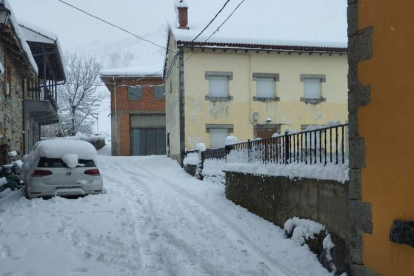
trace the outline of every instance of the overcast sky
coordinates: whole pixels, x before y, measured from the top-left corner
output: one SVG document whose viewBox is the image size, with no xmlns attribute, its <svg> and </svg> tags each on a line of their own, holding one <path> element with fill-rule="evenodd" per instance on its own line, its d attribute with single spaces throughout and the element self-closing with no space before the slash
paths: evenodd
<svg viewBox="0 0 414 276">
<path fill-rule="evenodd" d="M 115 28 L 79 12 L 56 0 L 9 0 L 17 17 L 52 32 L 57 34 L 64 52 L 76 52 L 82 55 L 96 57 L 104 68 L 110 68 L 140 66 L 147 64 L 162 64 L 165 54 L 165 50 L 139 40 Z M 304 41 L 321 40 L 346 45 L 347 41 L 346 34 L 346 0 L 247 0 L 215 36 L 216 40 L 227 33 L 244 38 L 247 34 L 256 35 L 257 31 L 261 30 L 266 38 L 272 38 L 290 41 Z M 161 45 L 166 45 L 167 29 L 167 22 L 173 22 L 175 17 L 174 0 L 64 0 L 69 3 L 128 30 L 138 35 Z M 186 0 L 189 4 L 189 24 L 191 29 L 197 33 L 196 29 L 201 29 L 216 13 L 226 0 Z M 213 32 L 227 17 L 242 0 L 234 0 L 229 3 L 224 11 L 206 32 L 207 36 Z M 107 99 L 102 105 L 99 125 L 100 131 L 110 133 L 109 103 Z"/>
<path fill-rule="evenodd" d="M 77 11 L 61 3 L 57 0 L 9 0 L 18 19 L 24 20 L 58 35 L 61 46 L 65 53 L 76 52 L 83 55 L 96 57 L 105 68 L 112 67 L 124 67 L 152 63 L 161 63 L 166 50 L 157 48 L 147 43 L 140 41 L 132 36 Z M 162 45 L 166 44 L 166 22 L 173 19 L 175 14 L 172 0 L 153 0 L 149 1 L 139 0 L 65 0 L 69 3 L 93 14 L 105 19 L 138 35 L 144 37 Z M 110 133 L 109 106 L 109 98 L 102 102 L 100 110 L 99 131 Z M 99 90 L 109 94 L 109 92 L 103 87 Z"/>
</svg>

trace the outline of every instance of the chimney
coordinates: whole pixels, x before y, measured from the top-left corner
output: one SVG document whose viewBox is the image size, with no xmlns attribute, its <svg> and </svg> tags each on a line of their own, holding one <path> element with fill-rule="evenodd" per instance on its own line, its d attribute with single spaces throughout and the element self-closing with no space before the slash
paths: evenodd
<svg viewBox="0 0 414 276">
<path fill-rule="evenodd" d="M 178 10 L 178 15 L 179 29 L 189 29 L 188 26 L 188 5 L 186 1 L 187 0 L 179 0 L 177 1 L 176 2 L 176 7 Z"/>
</svg>

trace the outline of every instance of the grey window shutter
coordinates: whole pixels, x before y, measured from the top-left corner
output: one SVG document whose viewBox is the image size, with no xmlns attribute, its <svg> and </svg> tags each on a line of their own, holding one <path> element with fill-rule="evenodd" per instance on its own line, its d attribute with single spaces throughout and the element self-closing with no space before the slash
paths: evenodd
<svg viewBox="0 0 414 276">
<path fill-rule="evenodd" d="M 128 87 L 128 98 L 131 99 L 141 99 L 142 97 L 142 87 L 140 86 L 135 86 L 131 87 Z"/>
<path fill-rule="evenodd" d="M 165 86 L 155 86 L 154 89 L 154 97 L 157 99 L 164 99 L 165 97 Z"/>
</svg>

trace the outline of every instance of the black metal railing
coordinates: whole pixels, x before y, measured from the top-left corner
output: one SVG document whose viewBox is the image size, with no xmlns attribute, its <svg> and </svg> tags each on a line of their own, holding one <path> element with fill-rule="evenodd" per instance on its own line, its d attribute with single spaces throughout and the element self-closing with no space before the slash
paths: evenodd
<svg viewBox="0 0 414 276">
<path fill-rule="evenodd" d="M 259 163 L 268 164 L 286 164 L 295 163 L 314 164 L 321 163 L 325 164 L 332 163 L 336 164 L 345 163 L 348 159 L 348 124 L 342 124 L 333 126 L 317 128 L 293 133 L 286 132 L 285 134 L 270 138 L 257 140 L 253 140 L 233 145 L 228 149 L 229 155 L 227 158 L 228 162 Z"/>
</svg>

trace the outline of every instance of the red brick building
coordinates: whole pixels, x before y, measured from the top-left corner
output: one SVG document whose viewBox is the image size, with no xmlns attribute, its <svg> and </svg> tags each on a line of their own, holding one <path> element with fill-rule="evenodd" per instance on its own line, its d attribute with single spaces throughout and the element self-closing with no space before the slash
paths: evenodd
<svg viewBox="0 0 414 276">
<path fill-rule="evenodd" d="M 115 69 L 101 71 L 101 77 L 111 94 L 111 114 L 112 156 L 131 156 L 154 155 L 162 155 L 166 154 L 165 92 L 162 74 L 152 74 L 148 72 L 137 71 L 133 72 L 133 69 Z"/>
</svg>

